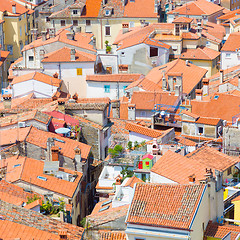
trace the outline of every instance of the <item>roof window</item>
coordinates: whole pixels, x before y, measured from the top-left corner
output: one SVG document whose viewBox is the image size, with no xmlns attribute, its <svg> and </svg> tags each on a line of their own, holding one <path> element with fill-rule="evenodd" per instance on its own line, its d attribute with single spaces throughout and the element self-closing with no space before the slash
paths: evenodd
<svg viewBox="0 0 240 240">
<path fill-rule="evenodd" d="M 47 181 L 47 178 L 46 177 L 38 176 L 36 177 L 39 179 L 45 181 Z"/>
<path fill-rule="evenodd" d="M 217 95 L 215 95 L 214 98 L 216 100 L 220 97 Z"/>
<path fill-rule="evenodd" d="M 106 207 L 100 209 L 99 212 L 105 211 L 105 210 L 109 209 L 110 206 L 106 206 Z"/>
<path fill-rule="evenodd" d="M 110 201 L 105 202 L 101 205 L 102 207 L 112 202 L 112 200 L 108 200 Z"/>
</svg>

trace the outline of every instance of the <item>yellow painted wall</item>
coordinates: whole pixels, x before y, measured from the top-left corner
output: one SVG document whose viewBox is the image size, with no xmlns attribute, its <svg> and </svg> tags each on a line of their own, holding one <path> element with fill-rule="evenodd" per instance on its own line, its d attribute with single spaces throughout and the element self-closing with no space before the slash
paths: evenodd
<svg viewBox="0 0 240 240">
<path fill-rule="evenodd" d="M 238 201 L 233 201 L 234 207 L 234 220 L 240 220 L 240 200 Z M 240 225 L 240 223 L 235 222 L 235 224 Z"/>
</svg>

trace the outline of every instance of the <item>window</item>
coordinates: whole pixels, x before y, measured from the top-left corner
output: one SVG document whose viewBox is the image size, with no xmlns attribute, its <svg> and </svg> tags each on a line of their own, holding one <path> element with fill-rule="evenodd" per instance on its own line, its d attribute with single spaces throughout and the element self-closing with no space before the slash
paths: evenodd
<svg viewBox="0 0 240 240">
<path fill-rule="evenodd" d="M 66 24 L 65 20 L 63 20 L 59 21 L 61 22 L 61 26 L 65 26 Z"/>
<path fill-rule="evenodd" d="M 91 25 L 91 21 L 90 20 L 86 20 L 86 25 L 89 26 Z"/>
<path fill-rule="evenodd" d="M 111 15 L 111 11 L 110 10 L 106 10 L 105 13 L 106 16 L 110 16 Z"/>
<path fill-rule="evenodd" d="M 106 36 L 110 36 L 110 26 L 105 26 L 105 34 Z"/>
<path fill-rule="evenodd" d="M 230 53 L 226 53 L 226 58 L 231 58 L 231 54 Z"/>
<path fill-rule="evenodd" d="M 10 55 L 13 55 L 13 46 L 11 45 L 7 45 L 7 51 L 11 52 L 10 53 Z"/>
<path fill-rule="evenodd" d="M 46 17 L 46 22 L 50 22 L 50 18 L 48 17 Z"/>
<path fill-rule="evenodd" d="M 141 111 L 140 114 L 141 117 L 146 117 L 146 111 Z"/>
<path fill-rule="evenodd" d="M 209 46 L 210 44 L 210 42 L 208 41 L 206 41 L 206 46 Z"/>
<path fill-rule="evenodd" d="M 232 173 L 232 168 L 231 167 L 227 169 L 227 175 L 231 175 Z"/>
<path fill-rule="evenodd" d="M 27 25 L 24 26 L 25 30 L 25 35 L 27 32 Z"/>
<path fill-rule="evenodd" d="M 198 127 L 198 132 L 199 134 L 203 134 L 203 127 Z"/>
<path fill-rule="evenodd" d="M 20 22 L 22 20 L 22 16 L 20 16 L 19 19 Z"/>
<path fill-rule="evenodd" d="M 104 134 L 104 139 L 107 138 L 108 134 L 108 131 L 105 131 Z"/>
<path fill-rule="evenodd" d="M 73 20 L 73 26 L 78 26 L 78 20 Z"/>
<path fill-rule="evenodd" d="M 125 52 L 121 52 L 121 56 L 124 57 L 125 57 Z"/>
<path fill-rule="evenodd" d="M 134 22 L 129 22 L 129 26 L 130 28 L 134 28 Z"/>
<path fill-rule="evenodd" d="M 78 10 L 73 10 L 73 14 L 78 14 Z"/>
<path fill-rule="evenodd" d="M 150 57 L 153 57 L 158 56 L 158 48 L 152 47 L 150 47 Z"/>
<path fill-rule="evenodd" d="M 34 61 L 34 56 L 29 56 L 29 61 Z"/>
<path fill-rule="evenodd" d="M 104 92 L 106 93 L 110 93 L 110 85 L 104 85 Z"/>
<path fill-rule="evenodd" d="M 77 75 L 82 75 L 82 68 L 77 68 Z"/>
</svg>

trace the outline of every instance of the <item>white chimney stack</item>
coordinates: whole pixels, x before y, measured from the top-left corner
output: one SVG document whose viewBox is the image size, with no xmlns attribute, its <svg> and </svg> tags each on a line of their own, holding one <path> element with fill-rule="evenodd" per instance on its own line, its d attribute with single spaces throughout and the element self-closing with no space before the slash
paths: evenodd
<svg viewBox="0 0 240 240">
<path fill-rule="evenodd" d="M 71 49 L 70 56 L 71 54 L 71 61 L 75 61 L 76 59 L 76 50 L 75 49 Z"/>
<path fill-rule="evenodd" d="M 220 83 L 222 84 L 224 81 L 224 74 L 222 68 L 220 71 Z"/>
<path fill-rule="evenodd" d="M 13 4 L 12 7 L 12 13 L 15 14 L 16 14 L 16 4 Z"/>
</svg>

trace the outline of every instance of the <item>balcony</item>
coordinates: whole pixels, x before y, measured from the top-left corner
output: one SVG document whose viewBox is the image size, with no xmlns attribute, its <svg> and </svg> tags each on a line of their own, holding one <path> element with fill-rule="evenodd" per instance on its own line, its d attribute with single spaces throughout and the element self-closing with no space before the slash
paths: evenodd
<svg viewBox="0 0 240 240">
<path fill-rule="evenodd" d="M 153 119 L 154 125 L 159 125 L 163 126 L 174 127 L 181 128 L 181 121 L 178 120 L 174 118 L 174 116 L 167 117 L 163 118 L 160 116 L 154 116 Z"/>
</svg>

